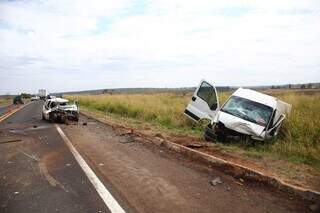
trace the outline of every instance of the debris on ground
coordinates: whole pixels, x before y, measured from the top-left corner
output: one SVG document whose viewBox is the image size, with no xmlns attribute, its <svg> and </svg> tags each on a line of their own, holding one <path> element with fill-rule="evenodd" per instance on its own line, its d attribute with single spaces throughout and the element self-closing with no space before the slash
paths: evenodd
<svg viewBox="0 0 320 213">
<path fill-rule="evenodd" d="M 135 141 L 135 139 L 133 135 L 129 135 L 125 137 L 122 137 L 120 140 L 121 143 L 131 143 Z"/>
<path fill-rule="evenodd" d="M 221 179 L 219 178 L 221 177 L 218 177 L 210 181 L 210 184 L 213 186 L 217 186 L 215 185 L 222 184 L 223 183 Z"/>
<path fill-rule="evenodd" d="M 133 129 L 131 129 L 125 132 L 120 134 L 120 136 L 126 135 L 130 135 L 133 134 Z"/>
<path fill-rule="evenodd" d="M 87 124 L 87 122 L 83 122 L 83 126 L 86 126 Z"/>
<path fill-rule="evenodd" d="M 163 135 L 160 133 L 156 133 L 155 136 L 156 137 L 163 139 L 164 139 Z"/>
<path fill-rule="evenodd" d="M 200 143 L 192 143 L 194 144 L 189 144 L 185 145 L 186 147 L 194 149 L 203 147 L 207 147 L 208 146 Z"/>
</svg>

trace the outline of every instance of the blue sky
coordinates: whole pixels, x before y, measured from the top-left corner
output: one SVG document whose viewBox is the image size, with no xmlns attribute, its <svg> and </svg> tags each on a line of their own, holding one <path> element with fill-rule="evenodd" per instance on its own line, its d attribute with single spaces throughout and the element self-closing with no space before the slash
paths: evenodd
<svg viewBox="0 0 320 213">
<path fill-rule="evenodd" d="M 93 0 L 89 2 L 84 0 L 25 0 L 8 1 L 0 0 L 0 94 L 26 92 L 34 93 L 40 88 L 45 88 L 51 92 L 105 88 L 140 87 L 174 87 L 195 86 L 203 77 L 216 85 L 268 85 L 292 83 L 320 82 L 320 1 L 314 0 L 251 1 L 237 0 L 224 1 L 162 0 L 123 0 L 105 1 Z"/>
</svg>

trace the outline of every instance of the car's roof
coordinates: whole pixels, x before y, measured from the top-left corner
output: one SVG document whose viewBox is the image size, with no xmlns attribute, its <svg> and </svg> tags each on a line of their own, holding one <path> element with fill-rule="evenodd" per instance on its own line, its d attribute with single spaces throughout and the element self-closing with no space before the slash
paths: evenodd
<svg viewBox="0 0 320 213">
<path fill-rule="evenodd" d="M 67 99 L 59 98 L 55 98 L 51 99 L 48 99 L 51 101 L 61 103 L 66 103 L 69 101 Z"/>
<path fill-rule="evenodd" d="M 259 92 L 249 89 L 239 88 L 239 89 L 235 91 L 232 95 L 248 99 L 274 108 L 278 107 L 277 106 L 277 100 L 276 98 Z"/>
</svg>

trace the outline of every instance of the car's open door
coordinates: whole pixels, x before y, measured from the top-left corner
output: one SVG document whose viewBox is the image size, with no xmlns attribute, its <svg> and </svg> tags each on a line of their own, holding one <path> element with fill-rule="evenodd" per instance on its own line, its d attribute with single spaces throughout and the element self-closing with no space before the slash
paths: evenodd
<svg viewBox="0 0 320 213">
<path fill-rule="evenodd" d="M 219 103 L 216 88 L 211 84 L 204 80 L 201 80 L 200 84 L 199 85 L 196 89 L 193 95 L 192 99 L 186 108 L 184 113 L 190 118 L 195 121 L 197 122 L 202 119 L 206 118 L 212 120 L 219 109 Z"/>
</svg>

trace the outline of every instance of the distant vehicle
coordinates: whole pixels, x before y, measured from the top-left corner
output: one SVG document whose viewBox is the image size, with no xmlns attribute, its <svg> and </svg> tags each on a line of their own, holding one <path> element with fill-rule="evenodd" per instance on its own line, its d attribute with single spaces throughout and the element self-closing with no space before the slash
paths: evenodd
<svg viewBox="0 0 320 213">
<path fill-rule="evenodd" d="M 47 95 L 47 93 L 45 89 L 39 89 L 38 92 L 38 96 L 39 96 L 41 100 L 45 100 Z"/>
<path fill-rule="evenodd" d="M 256 140 L 267 140 L 277 136 L 281 125 L 286 116 L 291 110 L 291 105 L 284 102 L 273 97 L 253 90 L 240 88 L 231 95 L 220 109 L 219 104 L 218 95 L 215 87 L 211 84 L 204 80 L 202 80 L 195 91 L 191 101 L 185 109 L 185 115 L 197 122 L 203 119 L 208 119 L 212 122 L 206 128 L 204 136 L 207 141 L 212 141 L 216 138 L 221 141 L 228 139 L 246 139 L 250 138 Z"/>
<path fill-rule="evenodd" d="M 55 96 L 53 96 L 48 94 L 46 97 L 46 99 L 53 99 L 57 97 Z"/>
<path fill-rule="evenodd" d="M 24 103 L 22 99 L 21 95 L 17 95 L 19 96 L 15 96 L 13 100 L 13 104 L 16 105 L 20 104 L 24 104 Z"/>
<path fill-rule="evenodd" d="M 38 96 L 32 96 L 30 100 L 32 101 L 36 101 L 40 100 L 40 97 Z"/>
<path fill-rule="evenodd" d="M 52 98 L 54 99 L 50 99 L 46 100 L 43 106 L 42 113 L 42 119 L 45 120 L 49 120 L 49 122 L 64 122 L 68 120 L 78 121 L 79 117 L 79 112 L 78 108 L 76 104 L 70 104 L 68 100 L 67 99 L 57 98 Z"/>
</svg>

